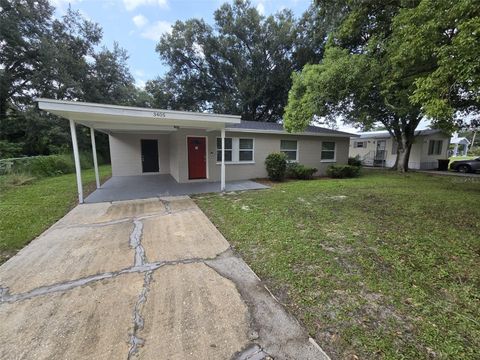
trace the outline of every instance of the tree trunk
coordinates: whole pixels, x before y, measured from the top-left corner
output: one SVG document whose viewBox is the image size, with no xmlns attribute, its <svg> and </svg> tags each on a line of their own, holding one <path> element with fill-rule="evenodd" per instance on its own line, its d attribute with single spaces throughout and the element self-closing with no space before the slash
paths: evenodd
<svg viewBox="0 0 480 360">
<path fill-rule="evenodd" d="M 401 143 L 398 144 L 398 148 L 396 161 L 395 166 L 394 168 L 398 171 L 402 173 L 407 172 L 409 168 L 408 167 L 409 159 L 412 145 L 412 141 L 408 140 L 406 136 L 402 134 Z"/>
</svg>

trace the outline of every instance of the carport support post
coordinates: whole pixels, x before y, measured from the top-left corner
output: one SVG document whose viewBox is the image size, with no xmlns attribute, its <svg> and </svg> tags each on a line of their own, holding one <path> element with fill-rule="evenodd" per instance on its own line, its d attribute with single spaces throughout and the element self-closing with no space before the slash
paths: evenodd
<svg viewBox="0 0 480 360">
<path fill-rule="evenodd" d="M 97 190 L 100 186 L 100 182 L 99 175 L 97 158 L 96 147 L 95 139 L 94 128 L 90 128 L 91 140 L 92 151 L 93 157 L 94 170 L 95 172 L 96 186 Z"/>
<path fill-rule="evenodd" d="M 221 191 L 225 191 L 225 130 L 223 127 L 221 130 Z"/>
<path fill-rule="evenodd" d="M 71 119 L 70 120 L 70 126 L 72 142 L 73 147 L 74 159 L 76 173 L 76 177 L 79 203 L 82 204 L 83 202 L 83 192 L 81 175 L 81 171 L 79 154 L 78 145 L 75 126 L 75 122 Z"/>
</svg>

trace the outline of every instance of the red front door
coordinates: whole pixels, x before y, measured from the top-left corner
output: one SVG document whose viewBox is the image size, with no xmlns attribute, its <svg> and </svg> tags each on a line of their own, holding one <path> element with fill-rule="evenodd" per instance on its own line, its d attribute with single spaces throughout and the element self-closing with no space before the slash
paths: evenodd
<svg viewBox="0 0 480 360">
<path fill-rule="evenodd" d="M 187 137 L 188 145 L 188 167 L 189 179 L 206 179 L 206 139 L 202 137 Z"/>
</svg>

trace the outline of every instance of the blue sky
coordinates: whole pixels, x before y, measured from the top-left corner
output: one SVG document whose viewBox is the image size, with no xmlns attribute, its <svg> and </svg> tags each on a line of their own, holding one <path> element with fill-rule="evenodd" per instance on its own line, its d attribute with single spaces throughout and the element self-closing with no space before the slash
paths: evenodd
<svg viewBox="0 0 480 360">
<path fill-rule="evenodd" d="M 186 20 L 192 18 L 204 18 L 208 23 L 213 24 L 213 14 L 226 0 L 92 0 L 50 0 L 51 4 L 57 8 L 56 15 L 61 16 L 69 4 L 75 9 L 80 11 L 83 16 L 100 24 L 103 29 L 103 44 L 112 49 L 115 40 L 129 52 L 129 65 L 132 73 L 136 80 L 137 85 L 142 86 L 146 81 L 164 73 L 167 69 L 162 63 L 155 51 L 155 47 L 161 34 L 169 30 L 170 26 L 177 20 Z M 288 8 L 293 10 L 296 16 L 300 16 L 310 6 L 311 0 L 251 0 L 252 4 L 262 13 L 266 15 L 277 12 L 283 8 Z"/>
</svg>

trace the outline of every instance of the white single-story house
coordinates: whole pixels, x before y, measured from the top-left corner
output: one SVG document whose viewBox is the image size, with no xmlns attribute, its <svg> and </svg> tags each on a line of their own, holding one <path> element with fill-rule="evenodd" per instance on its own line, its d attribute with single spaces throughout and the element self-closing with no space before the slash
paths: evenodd
<svg viewBox="0 0 480 360">
<path fill-rule="evenodd" d="M 452 156 L 465 156 L 468 154 L 468 150 L 470 143 L 470 142 L 467 138 L 463 137 L 456 137 L 456 136 L 451 138 L 450 143 L 454 145 L 454 148 L 452 152 Z"/>
<path fill-rule="evenodd" d="M 350 147 L 349 151 L 350 157 L 358 157 L 365 166 L 376 166 L 391 167 L 395 164 L 397 152 L 397 145 L 393 138 L 388 131 L 379 131 L 377 132 L 370 132 L 360 133 L 358 138 L 352 138 L 350 141 Z M 448 150 L 450 141 L 450 137 L 440 130 L 435 129 L 415 130 L 415 141 L 411 149 L 409 164 L 409 168 L 414 169 L 436 169 L 438 166 L 438 160 L 448 158 Z"/>
<path fill-rule="evenodd" d="M 283 151 L 289 159 L 318 169 L 317 175 L 324 175 L 328 166 L 332 164 L 346 164 L 348 160 L 349 144 L 352 134 L 319 127 L 310 126 L 304 132 L 292 134 L 285 131 L 281 124 L 249 121 L 242 121 L 239 116 L 193 112 L 176 111 L 46 99 L 37 99 L 39 108 L 69 120 L 77 169 L 77 179 L 81 181 L 75 125 L 82 125 L 91 128 L 92 149 L 95 156 L 94 130 L 108 134 L 109 138 L 112 172 L 113 177 L 132 176 L 147 176 L 153 174 L 169 174 L 177 183 L 220 182 L 219 189 L 224 190 L 226 181 L 261 178 L 267 177 L 264 161 L 269 153 Z M 83 203 L 83 195 L 79 181 L 79 200 Z M 97 174 L 97 187 L 99 183 Z"/>
</svg>

